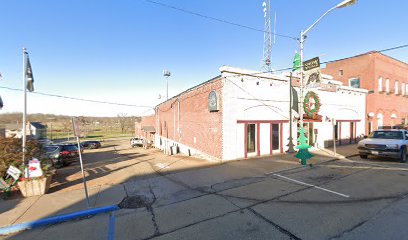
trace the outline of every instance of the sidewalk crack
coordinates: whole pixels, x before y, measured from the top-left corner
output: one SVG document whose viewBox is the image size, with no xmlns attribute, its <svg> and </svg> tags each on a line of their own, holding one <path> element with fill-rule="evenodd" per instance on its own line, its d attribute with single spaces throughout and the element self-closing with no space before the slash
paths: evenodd
<svg viewBox="0 0 408 240">
<path fill-rule="evenodd" d="M 42 196 L 41 194 L 37 199 L 37 200 L 34 201 L 21 215 L 14 221 L 13 221 L 11 225 L 13 225 L 24 215 L 30 210 L 32 206 L 36 204 Z"/>
</svg>

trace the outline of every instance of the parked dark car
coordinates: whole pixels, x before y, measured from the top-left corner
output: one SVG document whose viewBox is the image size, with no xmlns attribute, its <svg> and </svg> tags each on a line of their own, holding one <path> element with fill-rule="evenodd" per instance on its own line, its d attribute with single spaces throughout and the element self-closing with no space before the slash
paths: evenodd
<svg viewBox="0 0 408 240">
<path fill-rule="evenodd" d="M 44 146 L 44 150 L 47 156 L 53 161 L 54 167 L 59 168 L 60 168 L 69 164 L 76 160 L 79 155 L 78 153 L 78 149 L 75 145 L 71 144 L 66 144 L 68 145 L 50 145 Z"/>
<path fill-rule="evenodd" d="M 79 155 L 78 148 L 76 144 L 66 144 L 62 145 L 58 145 L 62 147 L 62 151 L 63 155 L 69 156 L 72 157 L 78 157 Z"/>
<path fill-rule="evenodd" d="M 98 141 L 85 141 L 81 143 L 82 147 L 88 149 L 97 149 L 101 147 L 101 143 Z"/>
</svg>

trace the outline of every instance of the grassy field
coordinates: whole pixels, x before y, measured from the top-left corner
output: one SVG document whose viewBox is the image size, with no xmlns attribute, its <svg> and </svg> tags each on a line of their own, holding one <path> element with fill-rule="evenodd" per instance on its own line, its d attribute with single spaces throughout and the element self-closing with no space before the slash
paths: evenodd
<svg viewBox="0 0 408 240">
<path fill-rule="evenodd" d="M 102 140 L 114 138 L 121 138 L 126 137 L 130 138 L 134 135 L 130 132 L 125 133 L 121 133 L 120 131 L 111 132 L 97 131 L 93 131 L 89 133 L 84 137 L 80 139 L 87 140 Z M 73 140 L 74 138 L 73 132 L 63 132 L 57 131 L 59 132 L 47 132 L 47 138 L 53 140 L 53 141 L 58 140 Z"/>
</svg>

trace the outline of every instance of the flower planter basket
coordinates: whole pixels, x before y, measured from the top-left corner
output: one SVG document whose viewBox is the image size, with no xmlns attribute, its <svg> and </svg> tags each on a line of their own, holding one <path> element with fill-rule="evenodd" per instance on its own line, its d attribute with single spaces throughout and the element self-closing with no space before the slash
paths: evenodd
<svg viewBox="0 0 408 240">
<path fill-rule="evenodd" d="M 23 180 L 18 182 L 18 186 L 21 192 L 24 197 L 28 197 L 40 195 L 43 195 L 48 192 L 51 182 L 52 176 L 45 176 L 47 177 L 34 178 L 36 179 Z"/>
</svg>

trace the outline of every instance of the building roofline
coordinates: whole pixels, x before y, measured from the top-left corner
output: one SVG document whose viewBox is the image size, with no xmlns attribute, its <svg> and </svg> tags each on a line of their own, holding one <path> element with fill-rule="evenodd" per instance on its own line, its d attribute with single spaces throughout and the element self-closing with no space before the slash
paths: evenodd
<svg viewBox="0 0 408 240">
<path fill-rule="evenodd" d="M 340 59 L 328 62 L 327 64 L 328 64 L 332 63 L 346 60 L 363 56 L 371 54 L 375 54 L 377 53 L 394 60 L 403 64 L 407 66 L 408 68 L 408 63 L 385 54 L 379 51 L 373 51 L 375 50 L 353 56 Z"/>
<path fill-rule="evenodd" d="M 258 78 L 262 78 L 271 80 L 282 81 L 288 81 L 289 77 L 281 74 L 275 74 L 267 72 L 261 72 L 245 69 L 238 68 L 226 66 L 224 66 L 220 68 L 219 69 L 222 74 L 222 76 L 226 74 L 230 74 L 240 76 L 246 76 Z"/>
<path fill-rule="evenodd" d="M 162 102 L 156 105 L 155 108 L 156 108 L 161 105 L 174 99 L 175 98 L 179 97 L 184 94 L 189 92 L 195 89 L 205 85 L 212 81 L 216 80 L 222 77 L 223 76 L 219 75 L 217 76 L 212 78 L 199 84 L 192 87 L 170 98 L 169 99 Z"/>
</svg>

